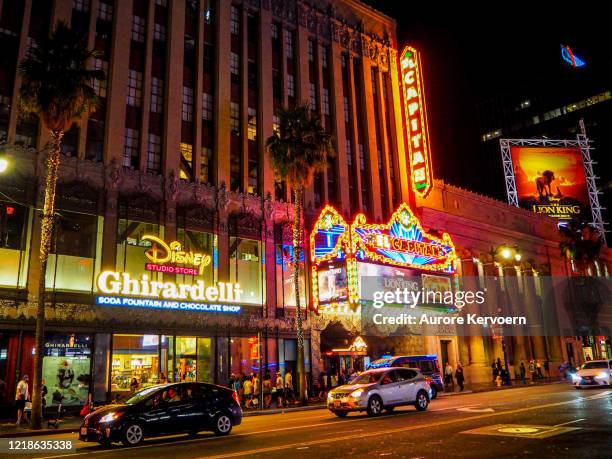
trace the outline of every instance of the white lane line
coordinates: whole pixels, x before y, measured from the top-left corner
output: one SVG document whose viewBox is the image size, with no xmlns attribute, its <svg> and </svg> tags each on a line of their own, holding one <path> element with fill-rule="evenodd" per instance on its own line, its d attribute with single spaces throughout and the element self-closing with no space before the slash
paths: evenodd
<svg viewBox="0 0 612 459">
<path fill-rule="evenodd" d="M 566 423 L 557 424 L 551 427 L 559 427 L 564 426 L 566 425 L 575 423 L 586 420 L 586 418 L 581 418 L 576 420 L 565 422 Z"/>
</svg>

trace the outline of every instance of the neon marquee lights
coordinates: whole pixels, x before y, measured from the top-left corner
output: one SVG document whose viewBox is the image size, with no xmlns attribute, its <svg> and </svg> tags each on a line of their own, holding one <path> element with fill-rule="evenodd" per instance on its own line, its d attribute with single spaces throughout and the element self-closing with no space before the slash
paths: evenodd
<svg viewBox="0 0 612 459">
<path fill-rule="evenodd" d="M 450 274 L 454 274 L 454 264 L 457 258 L 455 248 L 449 235 L 444 232 L 440 238 L 425 232 L 407 204 L 403 203 L 394 213 L 387 224 L 367 224 L 365 215 L 359 213 L 352 224 L 348 224 L 334 208 L 328 205 L 322 211 L 310 236 L 310 251 L 312 263 L 312 297 L 315 310 L 319 308 L 319 299 L 318 272 L 332 261 L 345 261 L 348 281 L 348 304 L 356 308 L 359 303 L 358 262 L 371 262 L 398 267 Z"/>
<path fill-rule="evenodd" d="M 433 185 L 433 180 L 428 130 L 420 60 L 416 50 L 410 46 L 406 46 L 401 53 L 400 63 L 406 128 L 412 188 L 415 193 L 424 199 L 431 190 Z"/>
<path fill-rule="evenodd" d="M 204 268 L 211 264 L 211 255 L 184 251 L 180 242 L 174 241 L 169 244 L 154 235 L 143 235 L 142 240 L 152 241 L 152 247 L 145 251 L 145 255 L 152 263 L 145 266 L 146 270 L 153 271 L 183 274 L 200 275 L 204 272 Z M 195 268 L 184 268 L 172 266 L 161 266 L 168 263 L 177 264 L 185 264 L 193 266 Z"/>
</svg>

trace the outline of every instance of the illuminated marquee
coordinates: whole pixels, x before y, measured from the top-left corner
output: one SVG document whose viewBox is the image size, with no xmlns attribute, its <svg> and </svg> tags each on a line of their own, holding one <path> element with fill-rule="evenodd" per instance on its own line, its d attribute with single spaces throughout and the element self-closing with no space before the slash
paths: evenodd
<svg viewBox="0 0 612 459">
<path fill-rule="evenodd" d="M 310 252 L 312 263 L 312 287 L 313 307 L 319 309 L 319 271 L 327 268 L 330 262 L 345 261 L 348 281 L 348 305 L 356 306 L 359 302 L 359 295 L 357 263 L 368 261 L 385 265 L 442 273 L 453 274 L 456 252 L 450 236 L 446 233 L 439 237 L 426 233 L 422 228 L 419 221 L 411 211 L 408 205 L 403 203 L 394 213 L 387 224 L 367 224 L 365 215 L 359 213 L 350 226 L 335 209 L 328 205 L 322 211 L 310 236 Z"/>
<path fill-rule="evenodd" d="M 431 190 L 433 183 L 431 164 L 431 157 L 425 108 L 425 100 L 419 56 L 414 48 L 407 46 L 403 50 L 400 59 L 400 66 L 403 94 L 404 108 L 412 187 L 414 192 L 421 197 L 426 197 Z"/>
<path fill-rule="evenodd" d="M 141 240 L 152 241 L 152 247 L 145 251 L 145 255 L 152 263 L 145 265 L 145 269 L 150 271 L 165 272 L 176 274 L 201 275 L 205 267 L 209 266 L 211 262 L 211 258 L 208 254 L 189 252 L 184 251 L 180 242 L 174 241 L 169 244 L 157 237 L 152 235 L 144 235 Z M 181 264 L 193 266 L 195 268 L 174 266 L 174 264 Z"/>
</svg>

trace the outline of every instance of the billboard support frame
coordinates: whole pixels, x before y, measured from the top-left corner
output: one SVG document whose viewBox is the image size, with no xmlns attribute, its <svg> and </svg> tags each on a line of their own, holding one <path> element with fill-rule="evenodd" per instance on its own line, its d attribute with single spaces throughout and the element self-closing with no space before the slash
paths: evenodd
<svg viewBox="0 0 612 459">
<path fill-rule="evenodd" d="M 592 223 L 600 232 L 605 243 L 606 241 L 604 223 L 603 221 L 596 183 L 596 178 L 593 168 L 593 163 L 590 153 L 591 147 L 588 139 L 585 134 L 578 134 L 576 140 L 570 139 L 500 139 L 500 143 L 507 194 L 509 204 L 514 206 L 519 207 L 515 176 L 511 153 L 511 147 L 553 147 L 580 148 L 582 156 L 592 217 Z"/>
</svg>

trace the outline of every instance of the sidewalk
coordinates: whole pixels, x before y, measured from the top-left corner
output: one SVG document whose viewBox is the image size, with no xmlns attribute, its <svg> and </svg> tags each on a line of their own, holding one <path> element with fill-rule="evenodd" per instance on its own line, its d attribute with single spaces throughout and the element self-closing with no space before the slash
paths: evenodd
<svg viewBox="0 0 612 459">
<path fill-rule="evenodd" d="M 81 417 L 67 417 L 61 421 L 57 429 L 51 428 L 47 428 L 47 423 L 42 424 L 45 428 L 35 431 L 26 426 L 17 428 L 15 423 L 7 420 L 0 422 L 0 438 L 8 438 L 50 435 L 60 433 L 77 433 L 82 421 Z M 492 383 L 468 384 L 463 392 L 459 392 L 455 386 L 455 392 L 442 392 L 438 393 L 438 397 L 444 397 L 481 392 L 507 390 L 515 388 L 521 388 L 545 385 L 565 383 L 566 380 L 555 378 L 546 378 L 533 383 L 529 381 L 523 385 L 521 381 L 512 381 L 512 386 L 502 386 L 498 388 Z M 270 409 L 261 411 L 257 410 L 243 410 L 243 416 L 246 417 L 289 413 L 294 412 L 315 410 L 325 408 L 325 404 L 313 398 L 308 406 L 300 406 L 276 409 Z"/>
</svg>

